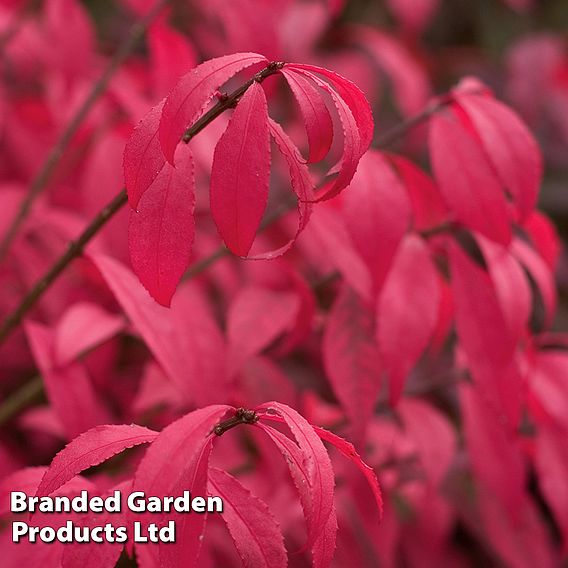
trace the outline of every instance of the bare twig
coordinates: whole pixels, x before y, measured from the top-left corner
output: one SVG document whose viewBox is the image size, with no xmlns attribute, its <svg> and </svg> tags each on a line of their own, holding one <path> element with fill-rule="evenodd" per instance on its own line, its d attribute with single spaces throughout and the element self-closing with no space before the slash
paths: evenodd
<svg viewBox="0 0 568 568">
<path fill-rule="evenodd" d="M 14 328 L 18 326 L 27 312 L 35 305 L 52 283 L 74 259 L 78 257 L 88 243 L 119 209 L 127 203 L 127 191 L 123 188 L 120 192 L 91 222 L 76 241 L 71 242 L 66 251 L 37 283 L 34 287 L 25 297 L 20 304 L 4 321 L 0 326 L 0 347 Z M 270 75 L 276 73 L 279 63 L 271 63 L 262 71 L 215 105 L 189 128 L 184 135 L 183 140 L 187 143 L 226 110 L 234 106 L 246 90 L 255 80 L 260 82 Z M 225 253 L 221 247 L 211 256 L 215 257 L 200 261 L 206 267 Z"/>
<path fill-rule="evenodd" d="M 71 244 L 66 252 L 28 294 L 17 309 L 6 319 L 0 328 L 0 345 L 41 297 L 48 287 L 63 271 L 68 264 L 81 253 L 84 247 L 112 216 L 117 211 L 128 201 L 124 188 L 115 198 L 90 224 L 76 242 Z M 246 90 L 244 85 L 250 86 L 255 79 L 254 77 L 230 95 L 222 99 L 184 134 L 184 141 L 188 141 L 224 111 L 234 105 Z M 404 135 L 413 128 L 425 121 L 443 105 L 439 105 L 430 108 L 390 130 L 377 140 L 376 147 L 383 148 Z M 34 399 L 20 396 L 26 390 L 26 384 L 0 405 L 0 426 L 32 403 Z M 208 256 L 193 264 L 185 273 L 184 279 L 189 280 L 199 275 L 218 260 L 228 254 L 226 247 L 220 246 Z M 293 204 L 287 204 L 263 221 L 262 229 L 268 227 L 293 208 Z M 264 78 L 276 72 L 276 68 L 272 65 L 272 71 L 269 66 L 261 73 Z M 23 400 L 22 404 L 15 402 L 14 399 Z M 336 277 L 332 274 L 331 279 Z"/>
<path fill-rule="evenodd" d="M 43 393 L 43 381 L 40 376 L 36 376 L 25 383 L 17 390 L 11 393 L 10 397 L 5 400 L 0 407 L 0 427 L 4 425 L 23 410 L 40 401 Z"/>
<path fill-rule="evenodd" d="M 22 225 L 29 214 L 36 199 L 46 188 L 57 164 L 64 154 L 76 133 L 94 105 L 107 88 L 110 81 L 120 66 L 133 51 L 137 44 L 143 37 L 147 29 L 168 4 L 172 0 L 159 0 L 149 12 L 131 28 L 130 32 L 110 61 L 100 78 L 99 78 L 86 98 L 51 150 L 40 170 L 33 180 L 26 195 L 21 204 L 16 215 L 0 243 L 0 262 L 3 260 Z"/>
<path fill-rule="evenodd" d="M 50 268 L 44 276 L 38 281 L 34 287 L 24 298 L 16 309 L 5 319 L 0 327 L 0 346 L 9 335 L 13 329 L 19 325 L 25 315 L 37 302 L 49 287 L 71 262 L 82 253 L 85 246 L 127 201 L 126 191 L 123 189 L 95 218 L 83 232 L 77 240 L 70 243 L 67 249 Z"/>
</svg>

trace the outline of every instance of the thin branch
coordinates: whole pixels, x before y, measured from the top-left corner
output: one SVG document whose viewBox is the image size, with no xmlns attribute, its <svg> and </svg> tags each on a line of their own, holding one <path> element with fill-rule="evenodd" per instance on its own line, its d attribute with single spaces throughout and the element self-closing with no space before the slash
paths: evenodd
<svg viewBox="0 0 568 568">
<path fill-rule="evenodd" d="M 8 422 L 22 411 L 41 400 L 44 390 L 42 377 L 35 376 L 15 391 L 4 401 L 0 407 L 0 427 L 4 426 Z"/>
<path fill-rule="evenodd" d="M 25 220 L 28 216 L 35 201 L 48 185 L 57 164 L 64 154 L 76 133 L 94 105 L 107 88 L 110 81 L 118 69 L 132 52 L 138 43 L 144 36 L 147 29 L 168 4 L 172 0 L 159 0 L 155 5 L 144 17 L 134 24 L 129 33 L 88 95 L 53 147 L 38 173 L 33 180 L 27 193 L 21 204 L 15 217 L 0 243 L 0 262 L 4 259 L 12 243 Z"/>
<path fill-rule="evenodd" d="M 80 255 L 88 243 L 111 218 L 119 210 L 127 203 L 127 190 L 123 188 L 120 192 L 91 222 L 76 241 L 71 242 L 66 251 L 37 283 L 34 287 L 24 298 L 20 304 L 4 321 L 0 327 L 0 347 L 14 328 L 19 325 L 26 314 L 38 301 L 56 278 L 61 274 L 70 262 Z M 267 77 L 277 72 L 280 63 L 270 63 L 267 67 L 229 95 L 223 98 L 189 128 L 184 135 L 183 141 L 187 143 L 226 110 L 236 105 L 246 90 L 255 81 L 261 82 Z M 200 263 L 207 267 L 218 258 L 226 254 L 220 247 L 210 258 L 203 259 Z"/>
<path fill-rule="evenodd" d="M 29 293 L 24 299 L 18 308 L 6 319 L 0 328 L 0 347 L 13 329 L 20 323 L 24 316 L 35 304 L 41 297 L 48 287 L 74 258 L 80 255 L 84 247 L 90 240 L 105 224 L 127 201 L 126 193 L 124 188 L 119 194 L 91 223 L 75 243 L 71 243 L 67 251 Z M 190 138 L 186 139 L 189 131 L 195 136 L 226 109 L 234 105 L 242 95 L 244 85 L 251 86 L 254 77 L 227 97 L 223 97 L 216 105 L 189 129 L 184 136 L 184 141 L 188 142 Z M 377 140 L 376 147 L 383 148 L 404 135 L 413 128 L 425 121 L 443 105 L 438 105 L 426 109 L 421 113 L 390 130 Z M 0 426 L 16 415 L 34 401 L 34 399 L 19 396 L 28 386 L 24 385 L 21 389 L 15 392 L 0 405 Z M 204 272 L 211 265 L 228 254 L 226 247 L 220 246 L 211 254 L 190 266 L 184 276 L 184 280 L 190 280 Z M 293 208 L 294 204 L 286 204 L 264 220 L 261 228 L 263 229 L 271 225 Z M 269 66 L 262 72 L 264 78 L 276 72 L 274 66 L 269 73 Z M 331 279 L 336 277 L 332 274 Z M 17 403 L 22 400 L 23 404 Z M 227 104 L 228 99 L 231 104 Z M 218 109 L 213 113 L 213 109 Z"/>
<path fill-rule="evenodd" d="M 428 119 L 447 105 L 449 101 L 445 98 L 441 98 L 440 100 L 429 105 L 421 112 L 401 122 L 390 129 L 383 135 L 379 137 L 376 144 L 377 148 L 383 148 L 389 146 L 394 142 L 403 137 L 405 133 L 423 123 Z"/>
</svg>

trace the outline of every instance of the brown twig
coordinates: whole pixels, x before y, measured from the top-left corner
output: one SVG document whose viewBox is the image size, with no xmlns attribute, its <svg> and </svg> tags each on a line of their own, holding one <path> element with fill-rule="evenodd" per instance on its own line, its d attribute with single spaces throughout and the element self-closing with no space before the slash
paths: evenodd
<svg viewBox="0 0 568 568">
<path fill-rule="evenodd" d="M 113 215 L 127 203 L 127 194 L 124 187 L 120 192 L 91 222 L 76 241 L 71 242 L 67 250 L 55 263 L 24 298 L 20 304 L 4 321 L 0 327 L 0 347 L 15 327 L 19 325 L 26 313 L 34 306 L 51 284 L 63 271 L 69 263 L 80 255 L 87 244 L 110 219 Z M 187 143 L 226 110 L 235 105 L 246 90 L 255 80 L 260 82 L 270 75 L 276 73 L 279 63 L 271 63 L 263 70 L 215 105 L 189 128 L 184 135 L 183 140 Z M 207 267 L 218 258 L 227 253 L 220 248 L 212 254 L 212 258 L 203 259 L 200 263 Z"/>
<path fill-rule="evenodd" d="M 220 436 L 229 430 L 241 424 L 247 424 L 252 425 L 259 421 L 259 417 L 255 411 L 242 408 L 238 408 L 235 412 L 234 416 L 216 424 L 212 431 L 215 435 Z"/>
<path fill-rule="evenodd" d="M 84 247 L 117 210 L 127 202 L 126 191 L 122 190 L 119 194 L 90 224 L 76 242 L 71 244 L 66 252 L 28 294 L 17 309 L 5 320 L 0 328 L 0 345 L 21 321 L 23 317 L 40 298 L 50 285 L 63 271 L 68 264 L 81 253 Z M 418 115 L 401 123 L 378 139 L 376 143 L 376 148 L 383 148 L 402 136 L 410 130 L 427 119 L 443 105 L 428 108 Z M 189 129 L 193 137 L 225 110 L 233 106 L 240 96 L 244 93 L 243 89 L 244 85 L 251 85 L 257 75 L 230 95 L 221 99 L 216 105 Z M 19 397 L 19 393 L 27 387 L 23 386 L 21 390 L 17 391 L 0 405 L 0 426 L 17 414 L 30 403 L 28 399 Z M 224 257 L 229 252 L 224 246 L 220 246 L 212 253 L 191 266 L 184 275 L 184 280 L 189 280 L 199 275 L 219 259 Z M 265 219 L 261 228 L 265 228 L 278 220 L 293 207 L 293 204 L 281 208 Z M 268 66 L 264 71 L 264 77 L 276 72 L 273 66 L 271 73 Z M 24 401 L 24 404 L 14 404 L 14 398 Z M 227 104 L 228 99 L 235 97 L 231 104 Z M 216 113 L 212 113 L 213 109 L 217 109 Z"/>
<path fill-rule="evenodd" d="M 138 43 L 143 37 L 147 29 L 156 18 L 172 0 L 159 0 L 151 10 L 140 20 L 134 24 L 126 38 L 112 58 L 101 76 L 97 81 L 88 95 L 53 147 L 38 173 L 33 180 L 25 197 L 20 205 L 17 213 L 0 243 L 0 262 L 4 259 L 13 241 L 25 220 L 29 214 L 36 199 L 46 188 L 57 164 L 65 152 L 79 128 L 100 96 L 105 92 L 110 81 L 120 66 L 132 52 Z"/>
</svg>

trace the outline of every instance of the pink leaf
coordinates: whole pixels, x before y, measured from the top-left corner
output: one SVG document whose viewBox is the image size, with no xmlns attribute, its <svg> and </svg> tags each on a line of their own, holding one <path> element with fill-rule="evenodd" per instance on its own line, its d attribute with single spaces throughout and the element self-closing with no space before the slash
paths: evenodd
<svg viewBox="0 0 568 568">
<path fill-rule="evenodd" d="M 535 211 L 524 221 L 523 228 L 528 234 L 537 251 L 549 267 L 554 271 L 556 267 L 561 250 L 561 245 L 558 233 L 551 219 L 545 214 L 539 211 Z"/>
<path fill-rule="evenodd" d="M 119 542 L 104 541 L 100 543 L 92 541 L 88 543 L 73 541 L 64 545 L 61 563 L 61 568 L 75 568 L 80 565 L 83 568 L 115 568 L 125 545 Z M 104 527 L 109 524 L 115 527 L 123 525 L 123 513 L 113 513 L 104 511 L 101 513 L 89 513 L 86 515 L 81 515 L 76 524 L 82 527 L 87 527 L 91 530 L 97 527 Z M 122 487 L 119 486 L 118 490 L 126 493 L 129 488 L 127 483 Z"/>
<path fill-rule="evenodd" d="M 432 116 L 430 130 L 430 150 L 433 170 L 440 189 L 457 220 L 470 228 L 478 231 L 485 236 L 507 246 L 511 239 L 511 230 L 506 201 L 498 180 L 492 170 L 482 149 L 462 124 L 439 114 Z"/>
<path fill-rule="evenodd" d="M 469 452 L 473 470 L 477 479 L 492 490 L 493 493 L 514 518 L 519 513 L 524 497 L 525 472 L 522 458 L 519 447 L 515 440 L 513 431 L 505 425 L 496 411 L 472 386 L 463 384 L 460 387 L 460 398 L 462 411 L 464 418 L 464 428 L 465 438 Z"/>
<path fill-rule="evenodd" d="M 374 122 L 370 105 L 362 91 L 355 84 L 339 74 L 324 68 L 312 65 L 300 64 L 288 64 L 283 68 L 286 70 L 298 70 L 307 71 L 312 81 L 315 74 L 320 75 L 326 78 L 350 110 L 356 122 L 361 142 L 360 151 L 362 155 L 369 147 L 373 138 L 374 130 Z M 316 84 L 321 85 L 318 80 Z"/>
<path fill-rule="evenodd" d="M 239 481 L 227 473 L 216 468 L 211 468 L 209 472 L 209 485 L 211 493 L 222 498 L 224 507 L 222 517 L 228 528 L 244 566 L 248 567 L 269 568 L 286 567 L 288 562 L 282 534 L 277 522 L 272 515 L 267 505 L 260 499 L 251 494 Z"/>
<path fill-rule="evenodd" d="M 169 306 L 175 290 L 189 263 L 195 228 L 193 214 L 195 201 L 194 192 L 194 169 L 192 157 L 188 146 L 181 146 L 176 155 L 177 164 L 175 168 L 166 164 L 138 204 L 138 211 L 131 211 L 129 230 L 129 245 L 131 261 L 135 272 L 151 295 L 162 305 Z"/>
<path fill-rule="evenodd" d="M 390 396 L 391 404 L 396 404 L 402 393 L 404 382 L 408 374 L 426 348 L 436 326 L 440 296 L 437 271 L 430 256 L 429 248 L 421 238 L 410 234 L 403 241 L 397 253 L 378 300 L 377 309 L 377 339 L 380 351 L 384 359 L 384 365 L 390 379 Z"/>
<path fill-rule="evenodd" d="M 95 39 L 94 29 L 88 13 L 78 0 L 49 0 L 46 2 L 45 25 L 47 34 L 46 46 L 51 65 L 55 68 L 60 68 L 69 79 L 77 79 L 77 75 L 84 75 L 88 73 L 93 62 Z"/>
<path fill-rule="evenodd" d="M 383 155 L 376 151 L 369 151 L 364 155 L 359 164 L 358 169 L 347 191 L 342 194 L 344 217 L 346 226 L 359 253 L 366 263 L 373 276 L 375 289 L 381 288 L 397 249 L 410 224 L 410 204 L 407 193 L 400 179 Z"/>
<path fill-rule="evenodd" d="M 488 269 L 489 274 L 494 285 L 497 296 L 511 336 L 518 340 L 522 338 L 527 331 L 531 310 L 531 292 L 527 278 L 520 264 L 508 250 L 501 246 L 478 235 L 477 241 L 483 253 Z"/>
<path fill-rule="evenodd" d="M 82 302 L 73 305 L 64 314 L 57 326 L 55 342 L 55 358 L 58 364 L 63 365 L 73 361 L 89 350 L 106 341 L 121 331 L 124 327 L 124 321 L 122 317 L 108 313 L 95 304 L 86 302 Z"/>
<path fill-rule="evenodd" d="M 304 71 L 304 74 L 311 79 L 320 87 L 330 95 L 335 105 L 343 130 L 343 152 L 339 163 L 337 177 L 333 180 L 325 183 L 318 193 L 316 201 L 328 200 L 339 194 L 351 181 L 357 169 L 357 164 L 363 153 L 362 148 L 361 134 L 358 129 L 357 124 L 350 108 L 336 92 L 332 87 L 312 73 Z"/>
<path fill-rule="evenodd" d="M 440 486 L 455 456 L 457 444 L 455 431 L 452 425 L 444 415 L 438 411 L 431 405 L 417 399 L 407 397 L 400 401 L 398 410 L 402 418 L 405 431 L 415 442 L 417 451 L 420 457 L 424 470 L 432 484 L 436 487 Z"/>
<path fill-rule="evenodd" d="M 55 339 L 51 331 L 46 327 L 38 323 L 28 322 L 25 327 L 27 337 L 34 357 L 42 375 L 48 398 L 62 423 L 69 438 L 73 438 L 79 434 L 92 427 L 109 421 L 108 413 L 98 400 L 92 384 L 84 368 L 77 363 L 60 366 L 55 363 Z"/>
<path fill-rule="evenodd" d="M 338 527 L 336 509 L 334 504 L 324 529 L 317 540 L 312 547 L 313 561 L 313 568 L 326 568 L 331 566 L 335 555 L 336 545 L 336 538 Z"/>
<path fill-rule="evenodd" d="M 166 373 L 182 393 L 189 395 L 191 391 L 187 379 L 187 369 L 179 355 L 179 348 L 176 343 L 170 316 L 170 311 L 156 303 L 142 286 L 137 278 L 129 269 L 113 258 L 102 255 L 93 255 L 92 259 L 121 306 L 130 320 L 142 337 Z"/>
<path fill-rule="evenodd" d="M 490 97 L 477 94 L 468 94 L 465 90 L 460 91 L 459 87 L 454 91 L 455 99 L 470 119 L 474 129 L 481 141 L 486 156 L 495 169 L 502 184 L 512 195 L 518 207 L 521 220 L 525 219 L 533 210 L 536 204 L 542 173 L 542 157 L 535 139 L 521 120 L 509 107 Z"/>
<path fill-rule="evenodd" d="M 243 288 L 231 304 L 227 318 L 227 333 L 229 345 L 229 366 L 231 375 L 238 372 L 247 359 L 259 353 L 293 325 L 299 305 L 297 295 L 290 293 L 273 291 L 258 287 L 251 286 Z"/>
<path fill-rule="evenodd" d="M 514 256 L 518 259 L 534 280 L 541 295 L 544 304 L 545 312 L 545 326 L 550 326 L 556 310 L 557 300 L 557 293 L 554 275 L 552 270 L 535 250 L 521 240 L 516 237 L 513 241 L 511 249 Z"/>
<path fill-rule="evenodd" d="M 372 282 L 370 270 L 353 245 L 352 240 L 338 212 L 330 207 L 320 206 L 314 214 L 305 235 L 318 243 L 326 256 L 342 275 L 348 284 L 365 300 L 370 301 L 372 294 Z"/>
<path fill-rule="evenodd" d="M 309 535 L 315 532 L 319 535 L 312 544 L 313 568 L 327 568 L 332 560 L 335 547 L 337 528 L 337 522 L 335 508 L 333 504 L 329 517 L 324 527 L 317 526 L 318 519 L 313 517 L 312 513 L 313 505 L 313 492 L 305 458 L 301 449 L 286 435 L 270 426 L 261 422 L 257 425 L 266 433 L 284 456 L 294 482 L 299 494 Z"/>
<path fill-rule="evenodd" d="M 218 143 L 215 149 L 211 174 L 211 211 L 219 232 L 229 249 L 235 254 L 243 257 L 247 255 L 251 247 L 267 204 L 270 173 L 270 142 L 268 126 L 267 101 L 262 87 L 256 80 L 242 98 L 233 114 L 228 126 Z"/>
<path fill-rule="evenodd" d="M 196 65 L 197 61 L 197 53 L 186 37 L 167 25 L 164 21 L 158 20 L 149 30 L 147 37 L 156 95 L 165 96 L 174 86 L 181 75 Z"/>
<path fill-rule="evenodd" d="M 501 565 L 519 568 L 556 568 L 562 564 L 552 543 L 551 535 L 546 522 L 534 500 L 528 495 L 523 495 L 523 501 L 519 512 L 512 511 L 492 492 L 480 486 L 477 492 L 478 507 L 480 512 L 480 520 L 476 522 L 484 528 L 484 532 L 489 543 L 501 560 Z"/>
<path fill-rule="evenodd" d="M 381 517 L 383 512 L 383 502 L 381 489 L 376 475 L 373 469 L 364 462 L 351 443 L 347 441 L 326 429 L 316 426 L 312 426 L 317 435 L 323 440 L 330 443 L 357 467 L 365 477 L 373 494 Z"/>
<path fill-rule="evenodd" d="M 174 161 L 175 150 L 184 132 L 197 118 L 220 87 L 238 72 L 252 65 L 267 61 L 263 56 L 252 53 L 238 53 L 209 60 L 203 63 L 182 77 L 167 98 L 163 109 L 159 131 L 159 138 L 163 152 L 167 160 L 173 165 Z"/>
<path fill-rule="evenodd" d="M 284 131 L 281 126 L 269 117 L 268 122 L 270 134 L 274 140 L 280 152 L 286 160 L 289 168 L 292 187 L 298 198 L 298 210 L 299 218 L 298 227 L 296 233 L 287 243 L 275 250 L 265 253 L 249 255 L 249 259 L 257 260 L 272 259 L 282 255 L 288 251 L 295 243 L 300 234 L 306 226 L 310 218 L 313 206 L 312 203 L 314 190 L 314 186 L 307 166 L 299 151 L 290 138 Z"/>
<path fill-rule="evenodd" d="M 286 79 L 299 105 L 304 118 L 310 148 L 308 162 L 317 162 L 323 159 L 327 154 L 331 146 L 333 138 L 333 124 L 329 112 L 321 94 L 317 90 L 312 83 L 300 74 L 291 72 L 284 68 L 281 73 Z"/>
<path fill-rule="evenodd" d="M 197 406 L 201 406 L 226 400 L 227 376 L 227 350 L 223 336 L 212 309 L 207 300 L 206 292 L 199 289 L 194 283 L 189 282 L 180 288 L 173 301 L 170 313 L 172 324 L 172 342 L 178 353 L 185 376 L 189 378 L 188 385 Z"/>
<path fill-rule="evenodd" d="M 224 405 L 216 405 L 203 408 L 190 413 L 172 423 L 163 430 L 147 450 L 136 471 L 132 491 L 144 491 L 146 495 L 164 496 L 181 495 L 184 489 L 191 491 L 193 497 L 198 496 L 201 490 L 206 488 L 206 467 L 211 446 L 212 427 L 232 408 Z M 168 566 L 193 566 L 197 558 L 205 519 L 205 515 L 185 515 L 183 525 L 178 527 L 179 532 L 177 542 L 160 548 L 160 555 L 165 554 Z M 144 519 L 159 524 L 165 514 L 144 514 Z M 179 552 L 184 552 L 181 558 Z M 141 519 L 139 514 L 136 519 Z"/>
<path fill-rule="evenodd" d="M 40 497 L 49 495 L 58 489 L 76 475 L 89 468 L 100 464 L 115 455 L 127 449 L 137 445 L 151 442 L 157 437 L 158 433 L 144 427 L 133 425 L 108 425 L 98 426 L 80 435 L 72 441 L 54 457 L 36 492 L 36 496 Z"/>
<path fill-rule="evenodd" d="M 552 422 L 562 429 L 568 431 L 568 416 L 566 409 L 568 402 L 568 358 L 566 352 L 555 349 L 538 352 L 527 375 L 529 386 L 531 393 L 538 402 L 540 413 L 544 415 Z"/>
<path fill-rule="evenodd" d="M 331 310 L 325 330 L 322 349 L 326 371 L 335 394 L 342 405 L 352 425 L 354 438 L 359 443 L 363 443 L 366 428 L 374 410 L 381 382 L 381 365 L 379 351 L 374 338 L 374 319 L 368 306 L 347 286 L 343 286 Z"/>
<path fill-rule="evenodd" d="M 431 20 L 439 6 L 439 0 L 388 0 L 387 3 L 390 10 L 400 22 L 404 30 L 412 34 L 417 34 L 421 33 Z"/>
<path fill-rule="evenodd" d="M 349 28 L 351 39 L 366 49 L 379 66 L 386 74 L 392 82 L 395 100 L 402 113 L 407 116 L 420 112 L 426 105 L 430 96 L 431 89 L 427 73 L 415 56 L 396 38 L 368 26 L 356 25 Z"/>
<path fill-rule="evenodd" d="M 173 521 L 180 536 L 175 545 L 168 544 L 160 545 L 159 550 L 160 566 L 164 568 L 184 568 L 197 565 L 205 533 L 206 515 L 197 515 L 201 518 L 196 519 L 184 513 L 174 512 L 169 514 L 166 518 Z M 170 490 L 171 494 L 180 494 L 185 490 L 190 488 L 191 495 L 205 497 L 207 493 L 207 487 L 209 464 L 213 443 L 212 439 L 209 435 L 202 450 L 197 457 L 197 462 L 191 461 L 188 469 L 179 480 L 174 488 Z M 147 520 L 152 521 L 152 515 Z"/>
<path fill-rule="evenodd" d="M 438 226 L 447 220 L 448 214 L 447 206 L 438 188 L 427 174 L 407 158 L 401 156 L 389 154 L 387 157 L 393 164 L 396 168 L 409 196 L 412 208 L 412 212 L 413 226 L 415 230 L 420 231 L 427 230 Z"/>
<path fill-rule="evenodd" d="M 564 545 L 564 551 L 568 551 L 568 486 L 565 481 L 568 474 L 568 450 L 566 446 L 566 431 L 554 428 L 547 424 L 541 424 L 538 428 L 538 433 L 536 437 L 536 447 L 535 464 L 539 485 L 546 501 L 551 510 L 562 533 Z"/>
<path fill-rule="evenodd" d="M 486 397 L 498 408 L 505 410 L 509 418 L 514 421 L 518 420 L 521 387 L 519 374 L 516 369 L 514 358 L 516 338 L 511 332 L 502 310 L 495 287 L 488 274 L 472 260 L 455 244 L 450 251 L 450 262 L 451 284 L 455 309 L 455 318 L 458 338 L 467 360 L 467 365 L 475 380 L 482 388 Z"/>
<path fill-rule="evenodd" d="M 314 429 L 303 417 L 294 410 L 286 405 L 276 402 L 270 402 L 259 406 L 256 410 L 260 417 L 261 421 L 278 419 L 282 419 L 287 425 L 295 438 L 302 453 L 306 476 L 311 493 L 311 504 L 308 523 L 309 531 L 308 539 L 310 544 L 315 543 L 325 529 L 333 507 L 334 481 L 334 475 L 329 456 L 319 437 L 315 434 Z"/>
<path fill-rule="evenodd" d="M 136 208 L 143 194 L 152 184 L 161 171 L 165 163 L 165 159 L 160 144 L 158 133 L 161 115 L 165 101 L 165 99 L 151 109 L 134 130 L 125 147 L 123 164 L 125 181 L 130 207 Z"/>
</svg>

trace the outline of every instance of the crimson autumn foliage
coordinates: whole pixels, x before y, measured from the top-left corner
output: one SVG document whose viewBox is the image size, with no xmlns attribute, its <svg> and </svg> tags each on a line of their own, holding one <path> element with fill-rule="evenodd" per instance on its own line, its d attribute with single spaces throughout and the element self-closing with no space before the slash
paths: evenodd
<svg viewBox="0 0 568 568">
<path fill-rule="evenodd" d="M 0 505 L 3 564 L 37 566 L 239 566 L 558 566 L 568 551 L 567 341 L 555 276 L 563 261 L 560 239 L 548 214 L 538 208 L 540 190 L 551 191 L 546 173 L 565 166 L 568 51 L 559 36 L 529 36 L 510 44 L 502 61 L 491 62 L 474 49 L 466 61 L 439 28 L 453 34 L 452 8 L 432 0 L 390 0 L 377 4 L 380 26 L 355 3 L 335 0 L 213 0 L 209 2 L 124 0 L 99 13 L 76 0 L 46 0 L 36 7 L 19 0 L 0 0 L 1 81 L 0 86 L 0 256 L 1 268 L 0 386 Z M 93 496 L 140 490 L 152 495 L 220 495 L 226 504 L 223 515 L 32 515 L 33 525 L 59 527 L 69 519 L 80 526 L 176 521 L 176 545 L 11 543 L 8 494 L 17 489 L 32 495 L 76 495 L 86 488 Z M 539 9 L 530 2 L 494 0 L 491 9 L 510 15 Z"/>
</svg>

